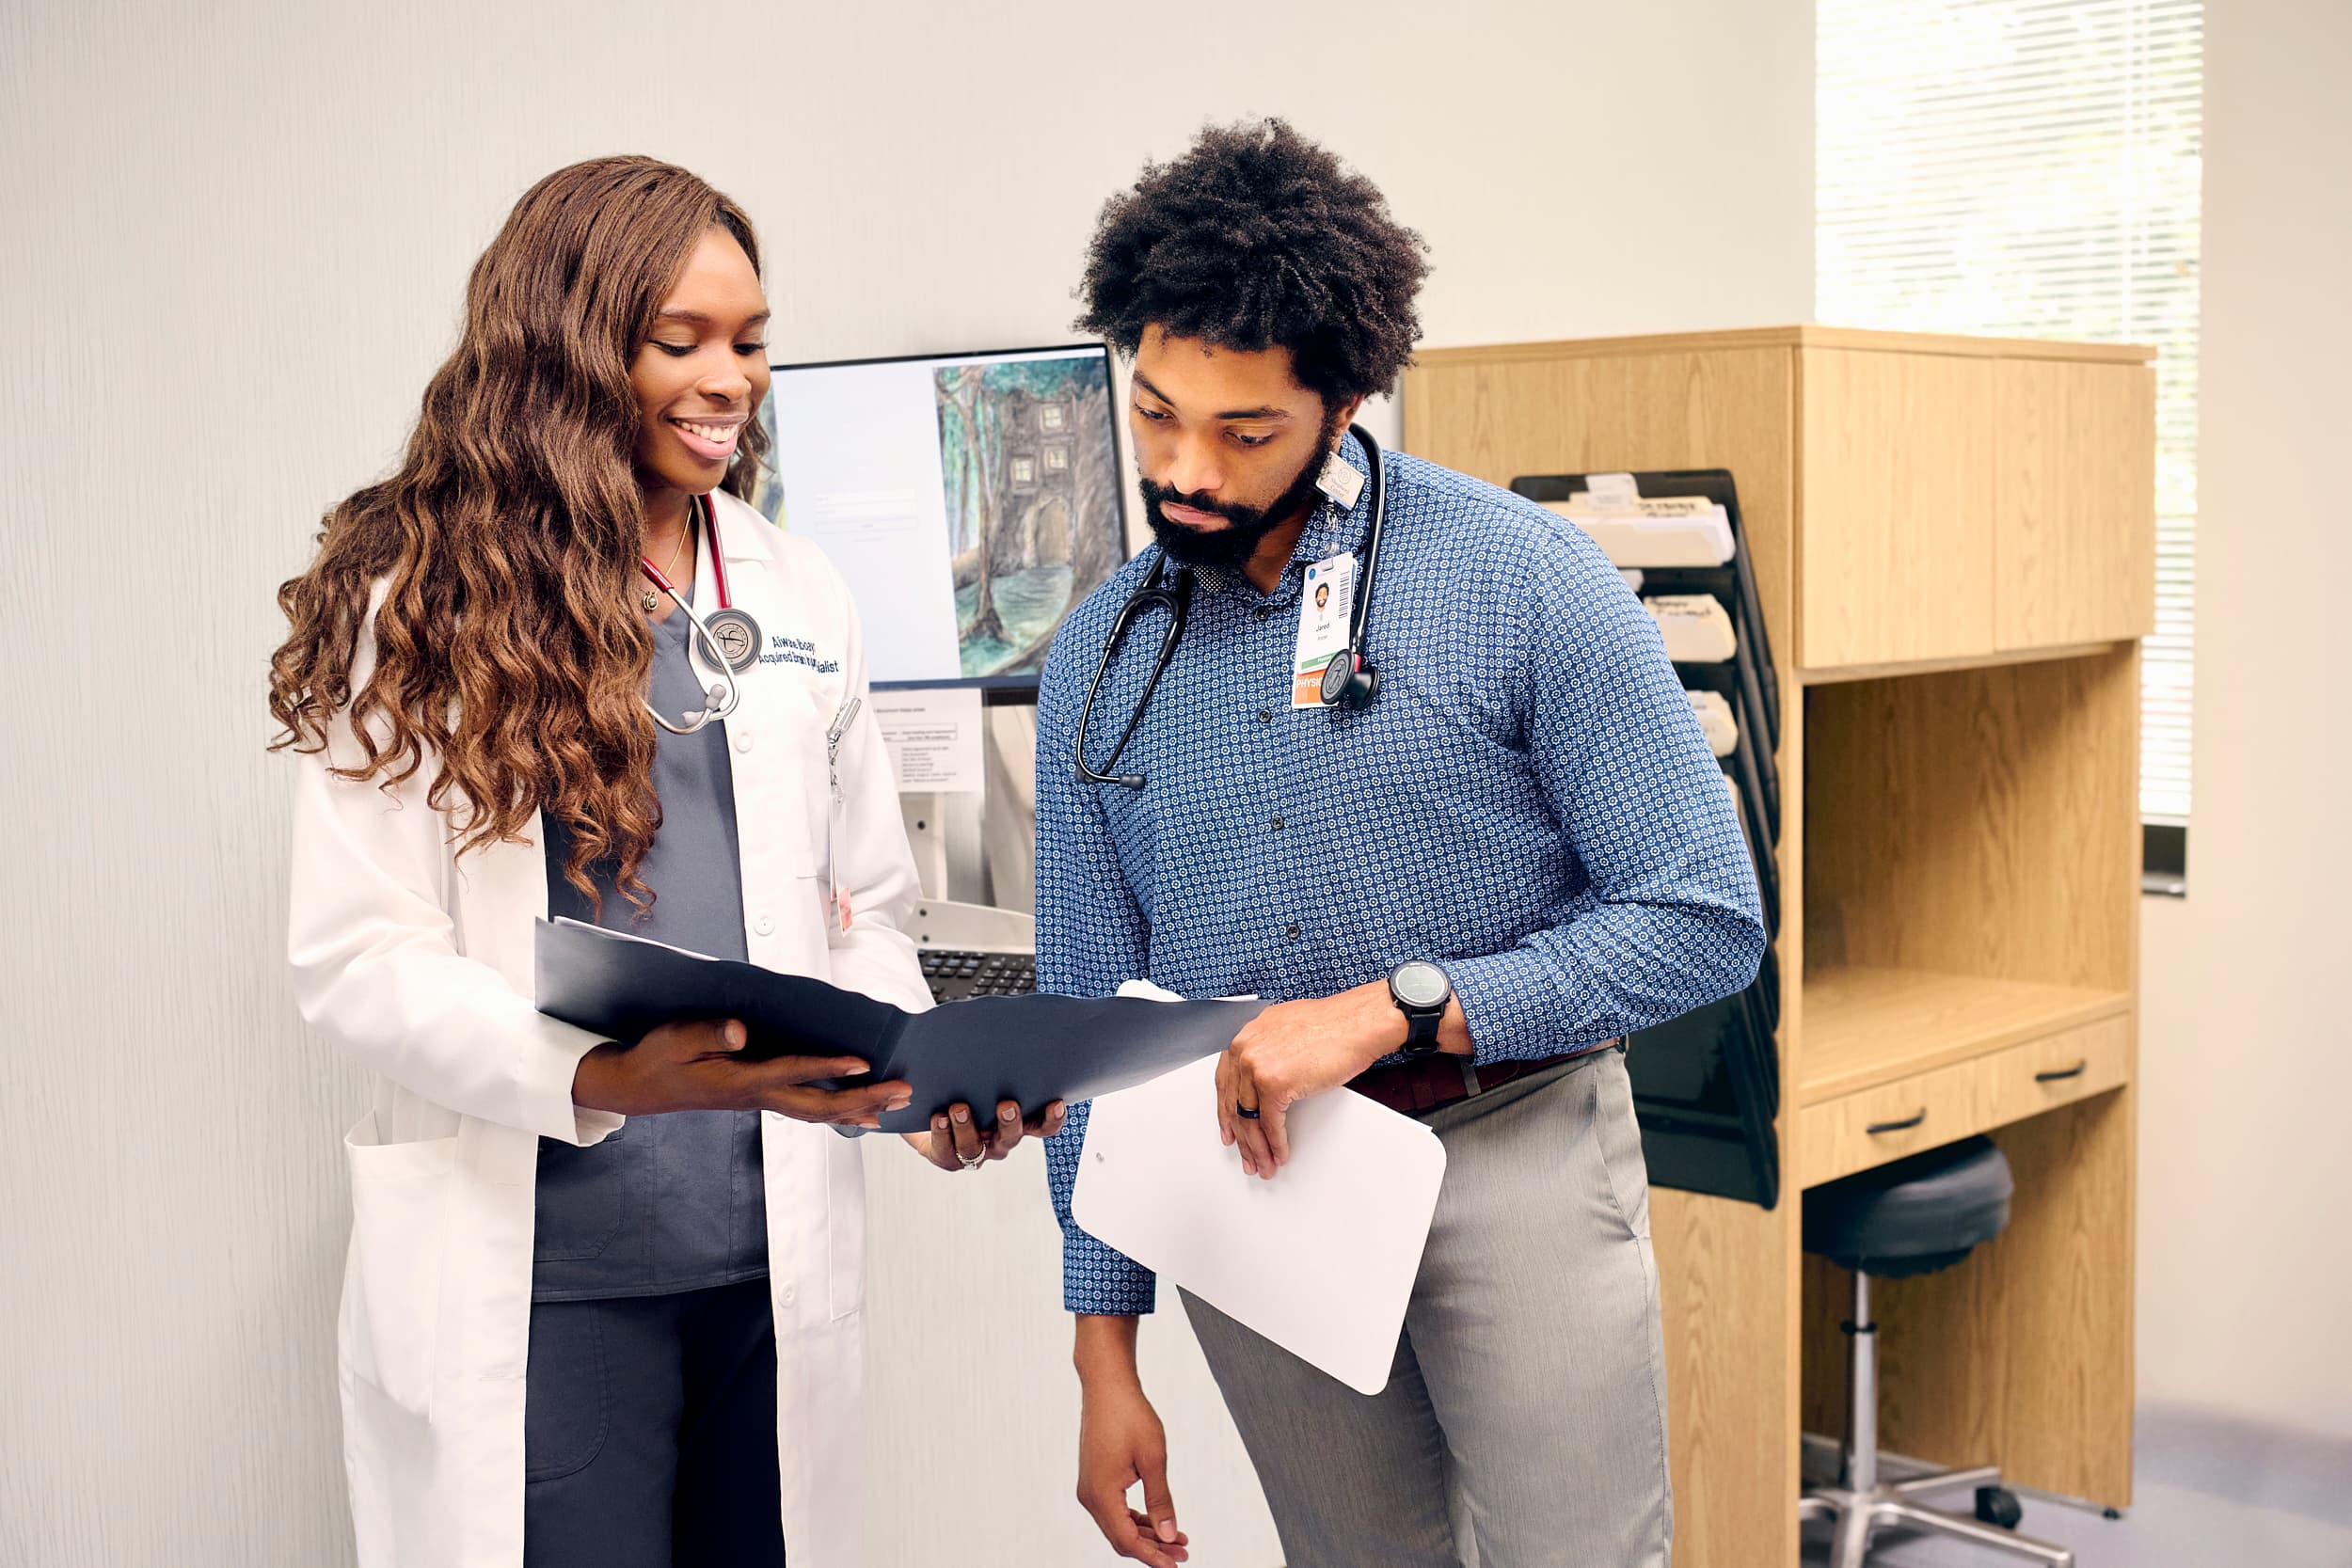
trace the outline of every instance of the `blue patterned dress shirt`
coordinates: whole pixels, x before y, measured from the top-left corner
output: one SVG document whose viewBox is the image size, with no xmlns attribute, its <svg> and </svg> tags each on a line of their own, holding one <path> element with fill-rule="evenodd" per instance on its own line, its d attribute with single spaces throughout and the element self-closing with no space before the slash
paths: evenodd
<svg viewBox="0 0 2352 1568">
<path fill-rule="evenodd" d="M 1528 499 L 1427 463 L 1391 453 L 1385 538 L 1364 641 L 1379 696 L 1362 712 L 1292 708 L 1291 672 L 1306 566 L 1346 550 L 1361 554 L 1370 521 L 1370 485 L 1348 511 L 1321 500 L 1276 592 L 1263 594 L 1239 572 L 1199 571 L 1185 633 L 1119 768 L 1104 764 L 1151 671 L 1168 618 L 1156 610 L 1135 623 L 1104 678 L 1088 735 L 1088 760 L 1101 771 L 1142 774 L 1144 788 L 1078 783 L 1073 762 L 1079 713 L 1117 614 L 1159 553 L 1149 547 L 1072 613 L 1054 642 L 1041 683 L 1037 759 L 1037 955 L 1041 991 L 1098 997 L 1138 976 L 1189 997 L 1321 998 L 1381 977 L 1406 959 L 1437 960 L 1451 977 L 1479 1061 L 1550 1057 L 1657 1023 L 1748 986 L 1766 944 L 1757 891 L 1735 805 L 1647 612 L 1588 535 Z M 1082 1104 L 1046 1148 L 1051 1194 L 1064 1234 L 1064 1304 L 1073 1313 L 1139 1314 L 1153 1308 L 1152 1275 L 1073 1225 L 1069 1206 L 1088 1119 Z M 1361 471 L 1369 459 L 1351 435 L 1342 454 Z"/>
</svg>

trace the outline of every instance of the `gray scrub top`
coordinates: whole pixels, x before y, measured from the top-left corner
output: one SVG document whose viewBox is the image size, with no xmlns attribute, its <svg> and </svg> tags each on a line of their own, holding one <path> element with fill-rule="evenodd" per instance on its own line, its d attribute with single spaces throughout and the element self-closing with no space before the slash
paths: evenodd
<svg viewBox="0 0 2352 1568">
<path fill-rule="evenodd" d="M 688 1111 L 630 1117 L 620 1130 L 591 1148 L 543 1138 L 538 1150 L 532 1300 L 554 1301 L 647 1295 L 714 1287 L 766 1275 L 768 1256 L 759 1122 L 757 1112 Z M 652 774 L 662 819 L 639 875 L 656 897 L 642 915 L 618 890 L 611 863 L 591 869 L 603 902 L 600 913 L 564 878 L 572 838 L 562 823 L 544 817 L 549 917 L 568 916 L 722 958 L 747 958 L 730 755 L 722 721 L 684 736 L 660 729 Z M 656 643 L 648 700 L 675 722 L 707 701 L 686 652 L 691 623 L 676 610 L 649 627 Z"/>
</svg>

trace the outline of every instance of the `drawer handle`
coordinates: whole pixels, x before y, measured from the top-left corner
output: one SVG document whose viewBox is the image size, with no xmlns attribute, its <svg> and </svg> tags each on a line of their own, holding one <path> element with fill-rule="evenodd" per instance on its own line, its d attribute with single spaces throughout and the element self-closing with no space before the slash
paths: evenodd
<svg viewBox="0 0 2352 1568">
<path fill-rule="evenodd" d="M 2085 1058 L 2070 1069 L 2041 1071 L 2034 1075 L 2036 1083 L 2050 1084 L 2079 1077 L 2086 1071 L 2088 1063 Z"/>
<path fill-rule="evenodd" d="M 1867 1125 L 1866 1132 L 1875 1135 L 1908 1130 L 1917 1127 L 1923 1123 L 1927 1115 L 1926 1107 L 1922 1108 L 1906 1119 Z"/>
</svg>

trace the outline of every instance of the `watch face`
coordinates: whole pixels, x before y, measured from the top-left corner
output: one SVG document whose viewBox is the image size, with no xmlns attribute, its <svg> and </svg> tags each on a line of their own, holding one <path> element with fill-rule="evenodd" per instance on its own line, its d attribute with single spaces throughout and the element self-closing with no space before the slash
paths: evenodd
<svg viewBox="0 0 2352 1568">
<path fill-rule="evenodd" d="M 1393 973 L 1391 983 L 1394 996 L 1406 1006 L 1422 1009 L 1441 1007 L 1450 998 L 1450 983 L 1442 971 L 1433 964 L 1417 961 L 1405 964 Z"/>
</svg>

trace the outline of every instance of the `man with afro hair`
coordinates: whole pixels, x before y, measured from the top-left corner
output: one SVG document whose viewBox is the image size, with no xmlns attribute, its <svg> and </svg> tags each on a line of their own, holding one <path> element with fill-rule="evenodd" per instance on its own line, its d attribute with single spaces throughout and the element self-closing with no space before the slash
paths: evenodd
<svg viewBox="0 0 2352 1568">
<path fill-rule="evenodd" d="M 1215 1115 L 1244 1175 L 1273 1180 L 1291 1156 L 1285 1116 L 1301 1099 L 1346 1085 L 1427 1121 L 1446 1147 L 1445 1178 L 1386 1390 L 1367 1399 L 1189 1294 L 1184 1307 L 1263 1485 L 1291 1568 L 1458 1568 L 1457 1524 L 1484 1568 L 1663 1568 L 1672 1542 L 1661 1344 L 1644 1166 L 1621 1038 L 1748 986 L 1765 944 L 1756 889 L 1732 801 L 1649 617 L 1598 549 L 1573 525 L 1510 493 L 1400 454 L 1379 459 L 1352 419 L 1409 361 L 1425 250 L 1369 181 L 1279 120 L 1215 128 L 1107 203 L 1087 257 L 1080 324 L 1132 359 L 1130 419 L 1145 511 L 1156 541 L 1071 614 L 1050 651 L 1039 700 L 1037 941 L 1041 990 L 1096 996 L 1138 976 L 1185 995 L 1270 998 L 1219 1060 Z M 1188 1560 L 1167 1474 L 1165 1434 L 1136 1374 L 1136 1322 L 1155 1305 L 1152 1275 L 1071 1223 L 1070 1200 L 1088 1117 L 1082 1105 L 1047 1149 L 1082 1384 L 1079 1497 L 1120 1554 L 1162 1568 Z M 1375 497 L 1386 505 L 1375 571 L 1369 551 Z"/>
</svg>

